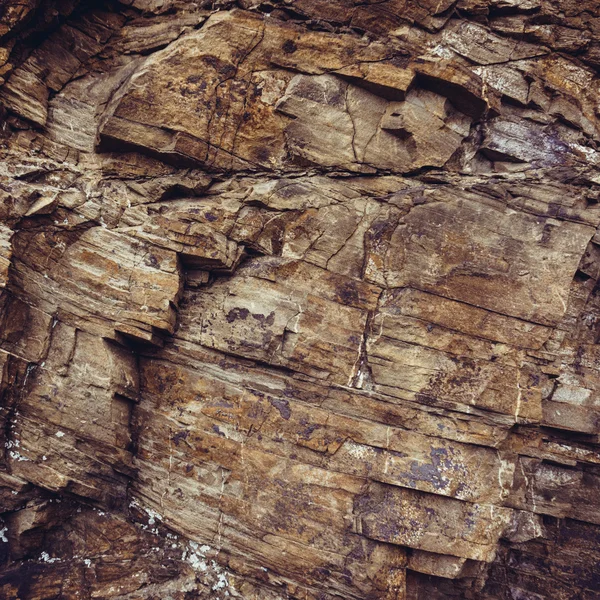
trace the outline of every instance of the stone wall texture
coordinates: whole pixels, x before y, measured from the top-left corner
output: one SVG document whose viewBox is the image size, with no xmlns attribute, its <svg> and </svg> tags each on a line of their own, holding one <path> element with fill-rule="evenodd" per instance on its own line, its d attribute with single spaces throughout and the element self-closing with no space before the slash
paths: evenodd
<svg viewBox="0 0 600 600">
<path fill-rule="evenodd" d="M 4 600 L 285 600 L 599 600 L 600 585 L 600 2 L 580 0 L 0 0 L 0 598 Z"/>
</svg>

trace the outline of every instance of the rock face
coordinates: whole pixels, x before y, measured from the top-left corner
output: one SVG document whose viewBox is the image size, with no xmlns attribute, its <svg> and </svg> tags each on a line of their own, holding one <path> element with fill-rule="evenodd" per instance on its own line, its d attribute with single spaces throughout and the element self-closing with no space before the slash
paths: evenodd
<svg viewBox="0 0 600 600">
<path fill-rule="evenodd" d="M 396 0 L 198 1 L 161 0 L 0 2 L 0 392 L 0 597 L 8 600 L 97 599 L 143 600 L 208 598 L 354 600 L 592 600 L 600 597 L 600 104 L 600 7 L 592 0 Z"/>
</svg>

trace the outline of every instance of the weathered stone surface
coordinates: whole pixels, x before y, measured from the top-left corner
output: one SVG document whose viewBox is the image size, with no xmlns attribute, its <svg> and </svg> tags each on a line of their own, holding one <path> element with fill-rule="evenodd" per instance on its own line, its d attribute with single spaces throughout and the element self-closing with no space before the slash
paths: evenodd
<svg viewBox="0 0 600 600">
<path fill-rule="evenodd" d="M 597 3 L 541 0 L 391 0 L 363 3 L 340 0 L 182 2 L 178 1 L 0 2 L 0 443 L 0 597 L 13 600 L 189 598 L 431 600 L 591 600 L 599 596 L 600 384 L 598 330 L 600 323 L 600 131 L 599 127 L 600 15 Z"/>
<path fill-rule="evenodd" d="M 437 496 L 410 491 L 395 487 L 373 484 L 364 496 L 358 496 L 356 509 L 358 522 L 356 526 L 358 532 L 374 539 L 433 552 L 443 548 L 445 553 L 471 559 L 487 561 L 493 558 L 497 541 L 508 522 L 510 511 L 490 505 L 474 505 L 453 501 L 440 501 Z"/>
</svg>

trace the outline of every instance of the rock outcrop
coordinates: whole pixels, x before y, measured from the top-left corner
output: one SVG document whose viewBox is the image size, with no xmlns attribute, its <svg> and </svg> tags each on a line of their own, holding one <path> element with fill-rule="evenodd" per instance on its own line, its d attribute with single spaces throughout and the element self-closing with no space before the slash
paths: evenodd
<svg viewBox="0 0 600 600">
<path fill-rule="evenodd" d="M 600 597 L 600 67 L 600 6 L 592 0 L 384 0 L 378 3 L 343 0 L 254 1 L 106 0 L 0 0 L 0 392 L 0 597 L 8 600 L 252 598 L 431 600 L 592 600 Z"/>
</svg>

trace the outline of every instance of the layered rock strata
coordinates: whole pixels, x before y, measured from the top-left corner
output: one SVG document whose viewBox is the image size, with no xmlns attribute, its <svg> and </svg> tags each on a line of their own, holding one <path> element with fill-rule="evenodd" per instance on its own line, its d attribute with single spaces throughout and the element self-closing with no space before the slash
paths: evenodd
<svg viewBox="0 0 600 600">
<path fill-rule="evenodd" d="M 600 343 L 600 116 L 600 10 L 595 2 L 560 0 L 453 0 L 181 2 L 174 0 L 0 2 L 0 286 L 1 436 L 4 452 L 0 462 L 0 597 L 10 600 L 252 598 L 431 600 L 591 600 L 600 597 Z"/>
</svg>

